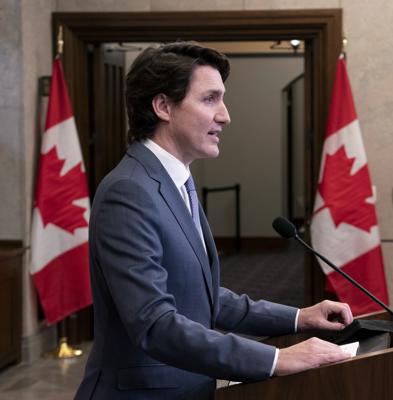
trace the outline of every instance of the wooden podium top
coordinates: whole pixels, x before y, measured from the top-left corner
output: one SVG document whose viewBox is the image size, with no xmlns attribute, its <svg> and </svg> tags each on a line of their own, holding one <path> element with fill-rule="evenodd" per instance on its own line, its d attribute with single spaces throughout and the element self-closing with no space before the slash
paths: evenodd
<svg viewBox="0 0 393 400">
<path fill-rule="evenodd" d="M 282 377 L 274 377 L 264 381 L 248 384 L 241 384 L 219 389 L 216 392 L 215 400 L 246 400 L 250 399 L 273 400 L 337 400 L 341 399 L 350 400 L 368 400 L 372 399 L 379 400 L 393 400 L 393 347 L 385 350 L 378 351 L 355 357 L 348 360 L 323 366 L 296 374 Z M 305 339 L 307 335 L 301 334 L 297 334 L 269 339 L 267 343 L 281 347 L 285 347 Z M 359 317 L 359 319 L 380 319 L 393 321 L 392 316 L 384 311 Z"/>
</svg>

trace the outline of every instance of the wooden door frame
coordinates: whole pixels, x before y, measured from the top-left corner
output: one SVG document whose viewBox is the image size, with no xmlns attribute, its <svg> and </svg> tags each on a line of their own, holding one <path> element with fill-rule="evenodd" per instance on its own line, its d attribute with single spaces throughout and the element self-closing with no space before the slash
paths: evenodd
<svg viewBox="0 0 393 400">
<path fill-rule="evenodd" d="M 314 9 L 308 10 L 253 11 L 186 12 L 130 12 L 110 13 L 105 12 L 93 13 L 87 12 L 53 13 L 53 39 L 54 49 L 59 25 L 63 25 L 64 35 L 64 46 L 63 63 L 85 159 L 88 165 L 89 129 L 90 129 L 88 91 L 88 62 L 87 53 L 88 45 L 92 43 L 117 42 L 166 42 L 180 39 L 203 41 L 239 41 L 300 39 L 305 41 L 305 82 L 306 92 L 305 117 L 306 143 L 305 178 L 306 184 L 305 195 L 310 217 L 316 189 L 321 152 L 337 58 L 342 50 L 342 9 Z M 324 275 L 310 260 L 306 267 L 306 303 L 318 301 L 324 296 Z"/>
</svg>

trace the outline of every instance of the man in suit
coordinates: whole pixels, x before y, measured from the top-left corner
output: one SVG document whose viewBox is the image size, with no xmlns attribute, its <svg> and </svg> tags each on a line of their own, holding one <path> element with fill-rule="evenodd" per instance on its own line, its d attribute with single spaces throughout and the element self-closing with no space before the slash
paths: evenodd
<svg viewBox="0 0 393 400">
<path fill-rule="evenodd" d="M 94 307 L 95 337 L 84 378 L 75 399 L 172 399 L 213 399 L 217 378 L 241 381 L 254 381 L 296 372 L 349 357 L 338 346 L 315 338 L 282 350 L 236 335 L 240 333 L 257 336 L 286 334 L 311 328 L 340 329 L 352 321 L 352 315 L 348 305 L 326 301 L 302 310 L 265 301 L 254 302 L 245 295 L 239 296 L 220 286 L 219 262 L 213 238 L 203 211 L 195 201 L 189 167 L 193 160 L 218 156 L 221 130 L 231 121 L 223 100 L 225 89 L 224 82 L 229 73 L 229 64 L 225 56 L 215 51 L 185 41 L 148 49 L 139 55 L 127 76 L 126 101 L 129 120 L 129 149 L 119 164 L 101 183 L 95 196 L 90 223 L 90 257 Z"/>
</svg>

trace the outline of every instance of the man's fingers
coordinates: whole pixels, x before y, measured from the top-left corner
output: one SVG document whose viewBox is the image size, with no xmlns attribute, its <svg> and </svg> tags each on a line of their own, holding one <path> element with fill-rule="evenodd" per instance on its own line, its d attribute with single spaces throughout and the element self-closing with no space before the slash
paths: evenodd
<svg viewBox="0 0 393 400">
<path fill-rule="evenodd" d="M 343 321 L 345 325 L 348 325 L 353 322 L 353 317 L 352 312 L 348 304 L 344 303 L 343 304 L 344 307 L 343 312 Z"/>
<path fill-rule="evenodd" d="M 353 316 L 350 308 L 348 304 L 329 301 L 326 301 L 321 303 L 324 307 L 328 316 L 332 315 L 332 314 L 340 318 L 340 321 L 345 325 L 349 325 L 353 320 Z"/>
<path fill-rule="evenodd" d="M 337 345 L 317 338 L 312 338 L 310 339 L 279 351 L 277 364 L 274 374 L 277 375 L 285 375 L 299 372 L 329 363 L 341 361 L 350 358 L 350 354 L 346 353 Z"/>
</svg>

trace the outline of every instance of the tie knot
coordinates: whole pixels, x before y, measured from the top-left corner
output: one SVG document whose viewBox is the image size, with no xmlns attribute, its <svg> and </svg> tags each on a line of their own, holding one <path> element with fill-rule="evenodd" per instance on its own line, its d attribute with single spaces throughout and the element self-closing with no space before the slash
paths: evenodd
<svg viewBox="0 0 393 400">
<path fill-rule="evenodd" d="M 192 177 L 191 174 L 187 180 L 184 185 L 187 191 L 187 192 L 196 191 L 194 182 Z"/>
</svg>

